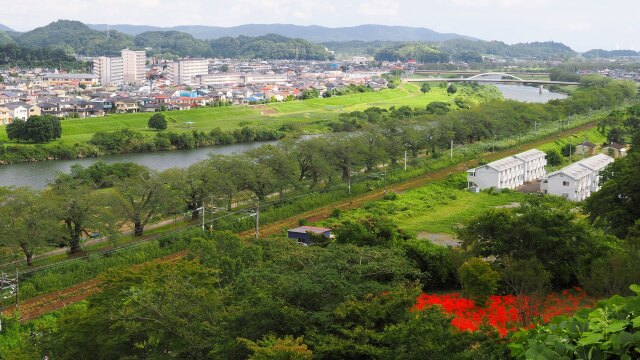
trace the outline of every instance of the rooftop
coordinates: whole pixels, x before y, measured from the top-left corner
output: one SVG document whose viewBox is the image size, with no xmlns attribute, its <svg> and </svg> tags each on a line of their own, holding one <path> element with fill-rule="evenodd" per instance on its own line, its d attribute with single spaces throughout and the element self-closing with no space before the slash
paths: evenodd
<svg viewBox="0 0 640 360">
<path fill-rule="evenodd" d="M 602 169 L 614 161 L 611 157 L 604 154 L 600 154 L 581 160 L 574 164 L 579 164 L 593 171 L 598 171 Z"/>
<path fill-rule="evenodd" d="M 553 176 L 562 174 L 576 180 L 580 179 L 591 174 L 592 170 L 588 169 L 580 164 L 576 163 L 554 172 L 548 175 L 548 178 L 551 178 Z"/>
<path fill-rule="evenodd" d="M 300 226 L 300 227 L 289 229 L 288 232 L 301 233 L 305 233 L 309 232 L 313 233 L 318 234 L 324 233 L 332 230 L 329 228 L 318 227 L 310 226 Z"/>
<path fill-rule="evenodd" d="M 529 161 L 538 159 L 539 158 L 547 156 L 544 152 L 537 149 L 532 149 L 515 155 L 513 157 L 520 159 L 524 161 Z"/>
<path fill-rule="evenodd" d="M 490 163 L 485 166 L 490 167 L 498 171 L 502 171 L 516 166 L 524 164 L 523 160 L 511 156 L 511 157 L 504 158 Z"/>
</svg>

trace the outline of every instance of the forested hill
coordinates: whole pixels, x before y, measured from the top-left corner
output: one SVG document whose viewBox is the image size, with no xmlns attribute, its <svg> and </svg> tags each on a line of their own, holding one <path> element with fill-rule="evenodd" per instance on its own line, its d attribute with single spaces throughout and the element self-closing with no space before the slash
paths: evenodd
<svg viewBox="0 0 640 360">
<path fill-rule="evenodd" d="M 129 47 L 134 47 L 133 37 L 116 31 L 102 32 L 91 29 L 79 21 L 60 20 L 25 33 L 14 33 L 14 39 L 21 46 L 29 48 L 41 48 L 50 46 L 62 48 L 70 54 L 74 53 L 91 56 L 106 55 L 114 55 L 119 54 L 122 49 Z"/>
<path fill-rule="evenodd" d="M 241 36 L 236 38 L 227 37 L 209 41 L 200 40 L 187 33 L 176 31 L 150 31 L 139 34 L 134 37 L 114 30 L 106 31 L 95 30 L 78 21 L 60 20 L 46 26 L 24 33 L 11 33 L 14 39 L 0 31 L 0 45 L 11 44 L 14 40 L 19 46 L 30 49 L 40 49 L 50 47 L 62 49 L 67 53 L 91 56 L 110 56 L 119 55 L 121 50 L 125 48 L 146 49 L 152 54 L 162 53 L 163 55 L 180 57 L 189 56 L 199 56 L 206 57 L 210 56 L 244 58 L 277 59 L 324 60 L 331 58 L 331 54 L 322 46 L 300 39 L 293 39 L 273 34 L 256 37 Z"/>
<path fill-rule="evenodd" d="M 593 49 L 582 54 L 583 57 L 591 59 L 603 58 L 605 59 L 621 57 L 635 57 L 640 56 L 640 52 L 632 50 L 613 50 L 609 51 L 600 49 Z"/>
<path fill-rule="evenodd" d="M 348 47 L 350 43 L 324 43 L 331 50 L 336 50 L 340 53 L 350 53 L 364 52 L 369 55 L 374 54 L 376 59 L 389 61 L 415 59 L 421 62 L 431 63 L 440 62 L 446 62 L 452 59 L 470 62 L 482 62 L 482 55 L 492 55 L 506 57 L 547 59 L 565 59 L 579 55 L 563 43 L 545 42 L 522 43 L 510 45 L 497 41 L 475 41 L 460 39 L 454 39 L 438 43 L 388 43 L 380 42 L 366 43 L 352 42 L 353 48 Z"/>
<path fill-rule="evenodd" d="M 243 58 L 250 59 L 254 58 L 267 59 L 293 59 L 324 60 L 331 59 L 332 55 L 323 46 L 300 39 L 292 39 L 279 35 L 269 34 L 264 36 L 254 37 L 240 36 L 236 38 L 227 37 L 213 40 L 210 43 L 213 52 L 216 57 L 231 58 Z"/>
<path fill-rule="evenodd" d="M 9 27 L 5 25 L 1 24 L 0 25 L 0 31 L 12 31 L 14 30 Z"/>
<path fill-rule="evenodd" d="M 408 27 L 404 26 L 370 25 L 362 25 L 350 27 L 331 28 L 313 25 L 305 26 L 286 24 L 249 24 L 232 27 L 222 27 L 197 25 L 193 26 L 179 26 L 168 28 L 138 25 L 119 24 L 121 25 L 110 25 L 111 29 L 134 35 L 150 31 L 179 31 L 188 33 L 199 39 L 207 40 L 226 37 L 250 36 L 254 37 L 270 34 L 277 34 L 288 37 L 301 38 L 314 42 L 333 41 L 349 41 L 353 40 L 370 41 L 382 40 L 387 41 L 443 41 L 456 38 L 474 39 L 472 37 L 451 33 L 441 33 L 425 28 Z M 106 30 L 108 25 L 104 24 L 87 25 L 95 30 Z"/>
</svg>

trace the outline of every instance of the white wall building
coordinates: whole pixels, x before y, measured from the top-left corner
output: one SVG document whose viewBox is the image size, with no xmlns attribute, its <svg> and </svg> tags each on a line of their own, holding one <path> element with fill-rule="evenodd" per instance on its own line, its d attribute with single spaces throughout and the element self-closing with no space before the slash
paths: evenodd
<svg viewBox="0 0 640 360">
<path fill-rule="evenodd" d="M 115 86 L 123 84 L 123 57 L 103 57 L 94 58 L 93 63 L 93 74 L 97 76 L 100 83 L 104 86 Z"/>
<path fill-rule="evenodd" d="M 502 189 L 513 189 L 524 184 L 524 161 L 513 157 L 508 157 L 467 171 L 468 182 L 469 188 L 478 188 L 479 190 L 491 188 Z"/>
<path fill-rule="evenodd" d="M 243 82 L 243 74 L 239 73 L 218 73 L 214 74 L 199 75 L 195 76 L 195 83 L 205 86 L 212 85 L 235 85 L 239 84 Z"/>
<path fill-rule="evenodd" d="M 536 149 L 532 149 L 512 156 L 523 161 L 524 163 L 524 182 L 528 182 L 536 180 L 543 178 L 546 174 L 545 166 L 547 165 L 546 157 L 546 153 Z"/>
<path fill-rule="evenodd" d="M 122 54 L 123 70 L 123 82 L 127 84 L 141 84 L 145 81 L 145 77 L 146 55 L 145 51 L 135 51 L 127 49 L 123 49 L 121 53 Z"/>
<path fill-rule="evenodd" d="M 205 75 L 209 73 L 209 61 L 206 59 L 185 59 L 170 63 L 167 65 L 168 77 L 172 84 L 178 85 L 181 84 L 185 84 L 193 82 L 195 77 L 199 75 Z"/>
<path fill-rule="evenodd" d="M 543 181 L 541 185 L 541 189 L 543 193 L 564 197 L 572 201 L 581 201 L 589 197 L 594 192 L 600 190 L 600 172 L 607 166 L 614 161 L 613 158 L 603 154 L 599 154 L 589 158 L 581 160 L 562 169 L 549 174 Z"/>
<path fill-rule="evenodd" d="M 536 149 L 534 149 L 487 164 L 467 171 L 468 187 L 481 190 L 490 188 L 503 189 L 513 189 L 522 185 L 526 182 L 540 179 L 544 176 L 546 163 L 545 153 Z"/>
</svg>

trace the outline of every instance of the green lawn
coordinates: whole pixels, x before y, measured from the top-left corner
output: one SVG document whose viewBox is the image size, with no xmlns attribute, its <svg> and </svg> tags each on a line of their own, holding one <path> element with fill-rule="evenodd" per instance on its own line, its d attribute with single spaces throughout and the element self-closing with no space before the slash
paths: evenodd
<svg viewBox="0 0 640 360">
<path fill-rule="evenodd" d="M 328 131 L 326 121 L 336 118 L 341 111 L 363 110 L 372 106 L 386 107 L 407 105 L 413 107 L 422 107 L 433 101 L 447 101 L 451 100 L 444 89 L 436 88 L 426 94 L 421 93 L 415 84 L 402 84 L 399 88 L 374 92 L 333 97 L 252 106 L 234 106 L 218 108 L 205 108 L 183 111 L 165 112 L 169 119 L 168 129 L 174 131 L 190 131 L 194 129 L 206 131 L 219 127 L 223 130 L 232 130 L 246 125 L 278 128 L 287 123 L 298 123 L 308 132 Z M 125 128 L 141 132 L 146 135 L 152 136 L 155 132 L 146 129 L 147 120 L 152 115 L 146 112 L 137 114 L 112 114 L 105 117 L 62 120 L 63 137 L 51 143 L 63 142 L 69 144 L 87 142 L 96 131 L 113 131 Z M 0 141 L 9 142 L 4 128 L 0 126 Z M 193 127 L 186 126 L 185 122 L 194 122 Z M 325 108 L 329 106 L 342 106 L 342 108 Z"/>
</svg>

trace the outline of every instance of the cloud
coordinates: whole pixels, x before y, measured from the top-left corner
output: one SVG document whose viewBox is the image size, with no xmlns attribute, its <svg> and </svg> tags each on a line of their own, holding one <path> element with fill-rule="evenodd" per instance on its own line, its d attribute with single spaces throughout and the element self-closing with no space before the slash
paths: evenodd
<svg viewBox="0 0 640 360">
<path fill-rule="evenodd" d="M 449 1 L 455 5 L 465 7 L 487 7 L 510 8 L 535 8 L 544 5 L 550 1 L 548 0 L 451 0 Z"/>
<path fill-rule="evenodd" d="M 399 12 L 400 6 L 399 1 L 379 0 L 369 0 L 361 3 L 358 9 L 358 13 L 365 16 L 397 16 Z"/>
</svg>

